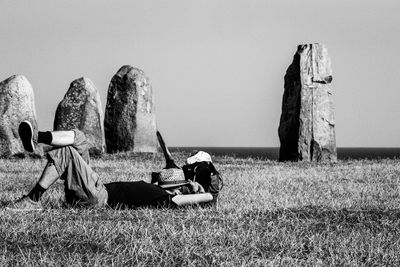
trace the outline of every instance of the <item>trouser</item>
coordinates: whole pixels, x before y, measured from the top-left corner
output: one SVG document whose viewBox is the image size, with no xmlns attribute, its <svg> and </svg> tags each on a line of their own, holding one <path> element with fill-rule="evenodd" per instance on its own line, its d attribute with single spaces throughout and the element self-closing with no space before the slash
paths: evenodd
<svg viewBox="0 0 400 267">
<path fill-rule="evenodd" d="M 74 145 L 56 148 L 48 152 L 49 161 L 53 163 L 61 179 L 65 181 L 65 196 L 67 204 L 82 206 L 100 206 L 108 205 L 113 208 L 133 208 L 145 206 L 160 207 L 175 207 L 174 203 L 172 203 L 170 195 L 163 189 L 155 185 L 149 184 L 143 181 L 118 182 L 103 184 L 97 175 L 88 164 L 88 151 L 85 136 L 81 131 L 74 129 L 75 133 Z M 87 155 L 87 161 L 82 157 Z"/>
<path fill-rule="evenodd" d="M 89 157 L 86 139 L 84 135 L 81 131 L 74 129 L 75 135 L 74 144 L 67 146 L 54 148 L 47 153 L 49 161 L 53 163 L 61 179 L 64 180 L 65 190 L 65 197 L 68 204 L 83 206 L 103 206 L 107 204 L 108 193 L 104 185 L 100 180 L 98 176 L 89 165 Z"/>
</svg>

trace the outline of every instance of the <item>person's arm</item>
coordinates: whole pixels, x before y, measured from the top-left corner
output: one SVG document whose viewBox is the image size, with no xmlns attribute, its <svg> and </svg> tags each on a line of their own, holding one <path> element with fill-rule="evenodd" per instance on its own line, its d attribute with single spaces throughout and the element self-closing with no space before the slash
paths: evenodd
<svg viewBox="0 0 400 267">
<path fill-rule="evenodd" d="M 186 205 L 198 204 L 200 203 L 212 201 L 213 199 L 212 195 L 209 193 L 199 193 L 197 194 L 177 195 L 173 197 L 172 196 L 172 201 L 179 206 Z"/>
</svg>

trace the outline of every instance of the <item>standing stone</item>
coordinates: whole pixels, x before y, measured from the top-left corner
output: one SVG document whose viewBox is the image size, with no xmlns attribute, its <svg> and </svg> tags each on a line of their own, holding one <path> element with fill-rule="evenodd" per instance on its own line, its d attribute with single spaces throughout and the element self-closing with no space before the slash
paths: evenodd
<svg viewBox="0 0 400 267">
<path fill-rule="evenodd" d="M 105 150 L 105 142 L 104 131 L 102 121 L 103 114 L 102 113 L 102 107 L 99 93 L 98 91 L 90 79 L 82 77 L 73 81 L 63 99 L 59 104 L 56 111 L 54 123 L 54 130 L 68 130 L 76 128 L 85 133 L 88 143 L 89 153 L 92 155 L 102 154 Z"/>
<path fill-rule="evenodd" d="M 323 44 L 313 44 L 299 45 L 292 63 L 288 68 L 285 77 L 284 92 L 282 104 L 282 113 L 278 132 L 281 144 L 279 160 L 284 161 L 288 160 L 295 161 L 326 161 L 337 162 L 337 157 L 335 135 L 335 126 L 332 97 L 332 91 L 329 85 L 332 80 L 331 62 L 326 49 Z"/>
<path fill-rule="evenodd" d="M 106 141 L 107 152 L 113 153 L 120 151 L 147 152 L 156 153 L 158 148 L 156 136 L 156 122 L 153 91 L 148 78 L 142 70 L 127 65 L 120 68 L 118 72 L 113 77 L 109 85 L 104 125 Z"/>
<path fill-rule="evenodd" d="M 25 153 L 23 146 L 19 138 L 18 129 L 20 123 L 25 120 L 29 120 L 34 128 L 37 129 L 37 120 L 34 99 L 34 95 L 32 87 L 28 80 L 23 75 L 14 75 L 0 83 L 0 157 L 9 157 L 18 154 Z"/>
</svg>

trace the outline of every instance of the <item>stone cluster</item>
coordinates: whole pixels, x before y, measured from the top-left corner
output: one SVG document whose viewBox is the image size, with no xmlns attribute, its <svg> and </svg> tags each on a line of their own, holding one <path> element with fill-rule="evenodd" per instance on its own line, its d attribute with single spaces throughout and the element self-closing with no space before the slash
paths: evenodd
<svg viewBox="0 0 400 267">
<path fill-rule="evenodd" d="M 153 92 L 148 78 L 142 70 L 128 66 L 123 66 L 113 77 L 109 86 L 105 116 L 103 120 L 103 111 L 99 93 L 92 81 L 84 77 L 74 80 L 56 110 L 54 122 L 54 130 L 69 130 L 75 128 L 85 133 L 88 141 L 90 155 L 98 155 L 106 151 L 112 153 L 121 151 L 144 152 L 156 153 L 158 149 L 156 133 L 156 121 Z M 24 76 L 15 75 L 0 83 L 0 157 L 9 157 L 25 153 L 18 132 L 18 125 L 25 120 L 29 120 L 35 129 L 38 129 L 34 97 L 32 86 Z M 40 155 L 44 152 L 40 150 L 36 154 Z"/>
<path fill-rule="evenodd" d="M 54 122 L 54 130 L 65 130 L 76 128 L 86 133 L 91 154 L 112 153 L 124 151 L 156 153 L 158 149 L 154 97 L 149 79 L 142 70 L 127 65 L 121 67 L 112 78 L 108 89 L 107 102 L 103 121 L 102 107 L 98 90 L 90 80 L 84 77 L 74 80 L 56 110 Z M 292 62 L 288 68 L 284 80 L 284 91 L 282 103 L 282 112 L 278 131 L 281 144 L 279 157 L 279 161 L 337 161 L 335 134 L 335 126 L 331 87 L 332 75 L 331 62 L 326 48 L 321 44 L 311 44 L 299 45 Z M 23 148 L 18 135 L 18 124 L 24 120 L 29 120 L 37 130 L 37 120 L 32 86 L 24 76 L 15 75 L 0 83 L 0 157 L 7 157 L 24 152 Z"/>
</svg>

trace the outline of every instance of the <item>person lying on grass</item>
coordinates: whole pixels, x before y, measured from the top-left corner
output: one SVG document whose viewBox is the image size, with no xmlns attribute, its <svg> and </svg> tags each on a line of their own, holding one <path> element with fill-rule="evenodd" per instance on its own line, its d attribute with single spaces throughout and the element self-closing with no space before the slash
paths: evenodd
<svg viewBox="0 0 400 267">
<path fill-rule="evenodd" d="M 65 131 L 39 132 L 34 129 L 29 121 L 24 121 L 19 126 L 19 134 L 24 147 L 29 152 L 33 152 L 37 143 L 42 143 L 53 146 L 47 153 L 48 161 L 37 183 L 27 195 L 7 205 L 6 210 L 43 210 L 40 200 L 44 192 L 59 179 L 64 180 L 65 199 L 68 204 L 86 207 L 95 206 L 99 207 L 106 206 L 114 208 L 134 208 L 143 206 L 162 207 L 171 207 L 211 201 L 213 197 L 208 193 L 204 193 L 202 186 L 195 182 L 188 182 L 183 180 L 168 181 L 159 184 L 159 186 L 141 181 L 102 183 L 97 175 L 89 165 L 89 154 L 85 135 L 80 131 L 76 129 Z M 183 195 L 182 192 L 191 194 Z"/>
</svg>

